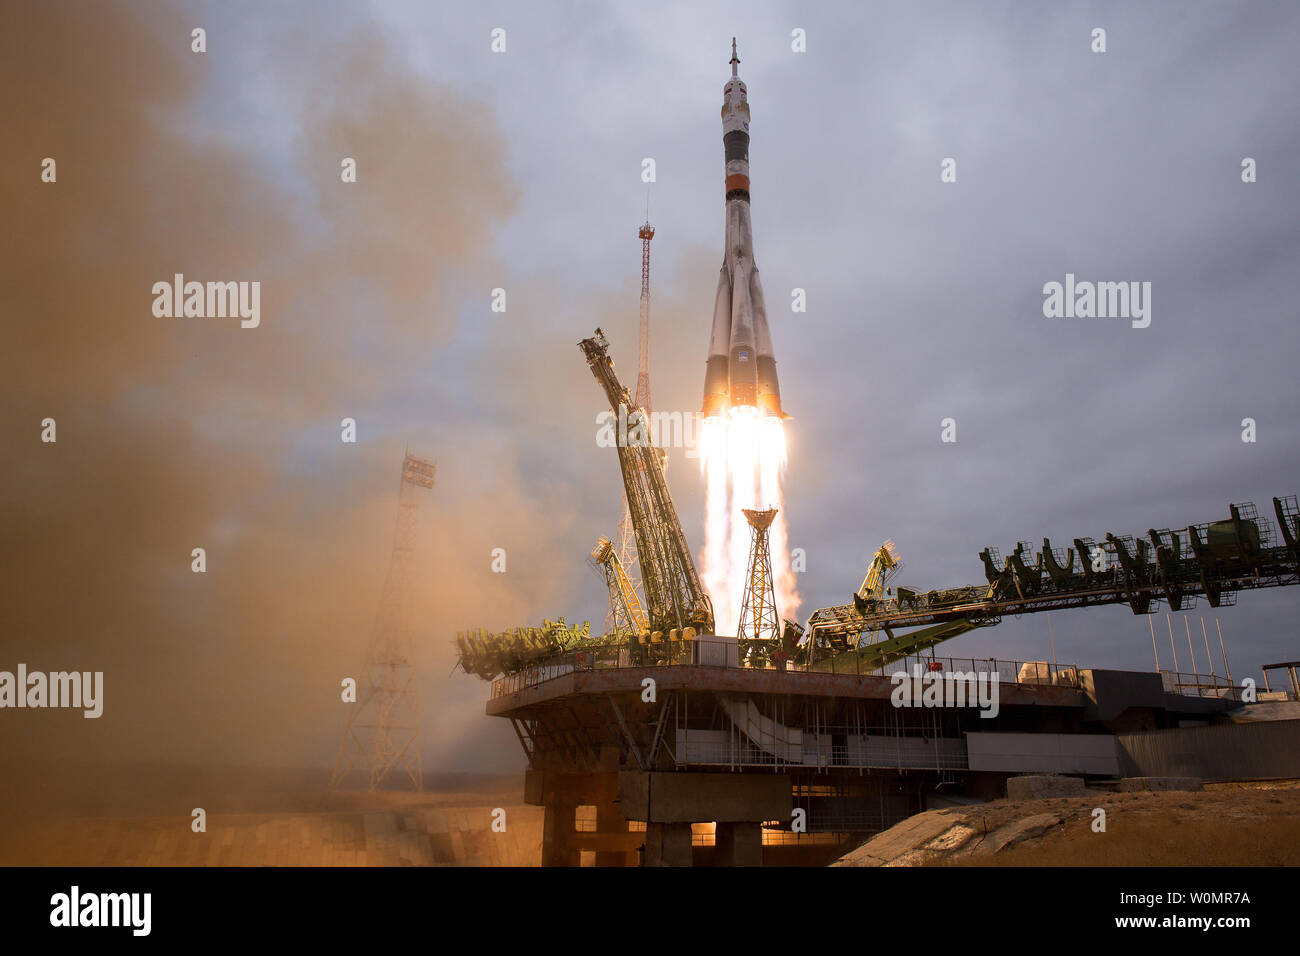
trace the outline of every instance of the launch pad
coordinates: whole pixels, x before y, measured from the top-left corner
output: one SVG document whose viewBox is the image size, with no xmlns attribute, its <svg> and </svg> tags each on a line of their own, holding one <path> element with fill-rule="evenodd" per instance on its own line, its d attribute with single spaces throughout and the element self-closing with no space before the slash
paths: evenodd
<svg viewBox="0 0 1300 956">
<path fill-rule="evenodd" d="M 664 478 L 664 453 L 641 428 L 621 430 L 617 449 L 626 505 L 621 543 L 632 526 L 641 592 L 610 538 L 600 538 L 590 557 L 609 588 L 610 611 L 605 635 L 555 622 L 497 633 L 480 630 L 458 634 L 459 664 L 492 684 L 486 714 L 510 720 L 528 761 L 524 801 L 544 807 L 543 865 L 747 865 L 827 864 L 870 836 L 928 809 L 1001 798 L 1013 776 L 1059 774 L 1117 786 L 1124 778 L 1173 776 L 1225 781 L 1300 776 L 1300 720 L 1260 717 L 1257 701 L 1293 706 L 1295 695 L 1233 682 L 1224 651 L 1221 676 L 1203 634 L 1210 674 L 1177 669 L 1138 673 L 1048 662 L 936 657 L 937 645 L 1006 616 L 1105 605 L 1127 605 L 1134 615 L 1187 610 L 1203 597 L 1213 608 L 1231 606 L 1242 591 L 1300 584 L 1300 509 L 1294 496 L 1273 499 L 1276 528 L 1249 504 L 1230 505 L 1227 519 L 1131 534 L 1077 539 L 1065 551 L 1020 541 L 1005 559 L 993 548 L 981 551 L 985 583 L 921 591 L 892 584 L 899 559 L 891 541 L 878 549 L 862 585 L 847 603 L 814 611 L 805 628 L 776 614 L 773 555 L 768 529 L 780 529 L 779 500 L 748 504 L 720 494 L 727 507 L 747 517 L 751 545 L 739 620 L 714 607 L 731 595 L 703 583 Z M 727 428 L 759 420 L 781 428 L 783 410 L 749 225 L 749 108 L 733 42 L 732 75 L 723 91 L 727 229 L 705 375 L 702 417 Z M 642 360 L 638 368 L 638 402 L 618 379 L 602 330 L 578 344 L 612 411 L 644 422 L 649 392 L 645 358 L 648 238 L 643 235 Z M 781 489 L 766 480 L 775 461 L 746 448 L 741 475 L 707 473 L 709 506 L 726 484 Z M 705 572 L 716 553 L 715 527 L 706 521 Z M 1280 664 L 1295 685 L 1295 664 Z"/>
<path fill-rule="evenodd" d="M 1193 695 L 1170 675 L 1095 669 L 1027 662 L 924 657 L 925 671 L 984 673 L 998 680 L 999 710 L 989 718 L 973 708 L 894 706 L 896 679 L 886 674 L 829 673 L 686 663 L 628 666 L 627 648 L 611 647 L 596 656 L 582 651 L 494 682 L 486 713 L 510 720 L 529 760 L 524 800 L 545 807 L 543 865 L 577 865 L 588 851 L 597 865 L 823 865 L 870 835 L 946 801 L 968 802 L 1005 796 L 1007 778 L 1025 774 L 1068 774 L 1101 780 L 1168 774 L 1174 727 L 1215 723 L 1242 706 L 1242 690 L 1223 679 L 1203 679 Z M 1205 756 L 1205 766 L 1183 763 L 1181 775 L 1212 777 L 1209 760 L 1262 760 L 1270 769 L 1300 775 L 1300 758 L 1263 739 L 1277 725 L 1224 723 L 1223 753 Z"/>
</svg>

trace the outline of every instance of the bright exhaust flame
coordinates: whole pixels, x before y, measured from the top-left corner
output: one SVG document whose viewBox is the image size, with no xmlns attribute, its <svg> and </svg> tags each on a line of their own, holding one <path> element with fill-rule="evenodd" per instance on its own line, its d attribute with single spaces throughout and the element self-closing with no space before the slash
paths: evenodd
<svg viewBox="0 0 1300 956">
<path fill-rule="evenodd" d="M 728 418 L 706 418 L 700 435 L 701 467 L 706 479 L 705 545 L 701 560 L 703 581 L 713 601 L 716 633 L 729 636 L 736 634 L 748 566 L 751 531 L 741 509 L 779 509 L 769 535 L 776 604 L 781 618 L 795 619 L 800 604 L 795 576 L 791 570 L 782 486 L 786 460 L 786 445 L 783 422 L 776 418 L 760 418 L 757 409 L 747 406 L 731 409 Z"/>
</svg>

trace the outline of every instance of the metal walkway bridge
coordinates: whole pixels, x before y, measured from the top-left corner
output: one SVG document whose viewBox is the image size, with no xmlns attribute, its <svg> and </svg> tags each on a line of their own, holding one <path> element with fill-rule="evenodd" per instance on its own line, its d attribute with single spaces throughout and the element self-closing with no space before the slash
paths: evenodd
<svg viewBox="0 0 1300 956">
<path fill-rule="evenodd" d="M 1277 529 L 1249 503 L 1231 505 L 1228 519 L 1190 526 L 1183 530 L 1151 529 L 1142 537 L 1106 535 L 1103 541 L 1076 537 L 1071 548 L 1057 551 L 1046 538 L 1032 566 L 1033 545 L 1021 541 L 1004 561 L 992 547 L 981 552 L 987 584 L 921 592 L 898 586 L 883 600 L 856 594 L 853 603 L 819 609 L 810 616 L 808 651 L 812 660 L 850 652 L 866 656 L 870 662 L 882 663 L 912 654 L 977 627 L 998 624 L 1003 616 L 1111 604 L 1128 604 L 1135 614 L 1153 613 L 1164 600 L 1172 611 L 1187 610 L 1203 595 L 1212 607 L 1233 605 L 1239 591 L 1300 584 L 1300 510 L 1295 496 L 1273 499 Z M 894 630 L 914 627 L 923 629 L 896 636 Z"/>
</svg>

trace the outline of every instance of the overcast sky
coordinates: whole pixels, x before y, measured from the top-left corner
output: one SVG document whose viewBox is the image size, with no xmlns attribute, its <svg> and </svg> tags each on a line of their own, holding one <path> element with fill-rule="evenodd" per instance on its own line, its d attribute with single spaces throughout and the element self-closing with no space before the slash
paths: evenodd
<svg viewBox="0 0 1300 956">
<path fill-rule="evenodd" d="M 635 378 L 644 158 L 652 158 L 652 389 L 657 410 L 698 409 L 724 224 L 720 105 L 734 34 L 750 101 L 753 228 L 788 422 L 787 515 L 791 544 L 807 551 L 800 615 L 850 599 L 876 546 L 892 537 L 907 564 L 899 582 L 922 589 L 983 582 L 979 550 L 1220 520 L 1229 504 L 1300 492 L 1296 391 L 1300 9 L 1289 3 L 580 4 L 410 3 L 50 4 L 5 31 L 4 184 L 19 215 L 5 242 L 5 456 L 12 548 L 3 666 L 105 669 L 108 699 L 101 728 L 60 722 L 58 746 L 144 758 L 209 751 L 231 761 L 328 764 L 343 724 L 336 686 L 363 651 L 389 552 L 397 469 L 405 442 L 439 464 L 422 527 L 434 555 L 418 586 L 428 769 L 518 769 L 524 761 L 507 723 L 482 715 L 488 685 L 449 671 L 456 629 L 536 624 L 544 617 L 604 622 L 603 585 L 584 560 L 597 536 L 615 531 L 621 486 L 614 452 L 595 443 L 602 396 L 575 345 L 600 324 L 629 386 Z M 1194 610 L 1193 631 L 1220 618 L 1235 677 L 1297 654 L 1294 592 L 1246 592 L 1236 608 Z M 1151 669 L 1147 621 L 1113 607 L 1052 615 L 1057 659 L 1083 666 Z M 149 287 L 180 270 L 195 278 L 262 281 L 262 327 L 152 317 Z M 1042 285 L 1070 273 L 1082 280 L 1151 282 L 1151 321 L 1044 318 Z M 1039 614 L 955 639 L 940 654 L 1025 659 L 1048 657 L 1048 620 Z M 703 503 L 698 463 L 673 450 L 668 475 L 689 540 L 699 552 Z M 34 440 L 44 415 L 60 416 L 58 453 Z M 208 579 L 192 581 L 190 548 L 210 547 Z M 58 185 L 35 182 L 44 155 L 59 156 Z M 358 419 L 358 446 L 337 440 L 342 417 Z M 358 183 L 338 182 L 343 156 L 358 159 Z M 189 52 L 193 26 L 207 28 L 207 53 Z M 494 547 L 507 549 L 507 574 L 491 572 Z M 806 289 L 807 313 L 790 311 L 792 289 Z M 942 419 L 956 419 L 957 442 L 940 442 Z M 1242 183 L 1242 158 L 1255 159 L 1259 181 Z M 956 159 L 957 182 L 940 182 L 944 158 Z M 496 287 L 507 290 L 507 312 L 489 309 Z M 1245 417 L 1257 421 L 1257 442 L 1240 440 Z M 1091 52 L 1095 27 L 1106 29 L 1106 53 Z M 806 30 L 806 53 L 790 49 L 794 29 Z"/>
</svg>

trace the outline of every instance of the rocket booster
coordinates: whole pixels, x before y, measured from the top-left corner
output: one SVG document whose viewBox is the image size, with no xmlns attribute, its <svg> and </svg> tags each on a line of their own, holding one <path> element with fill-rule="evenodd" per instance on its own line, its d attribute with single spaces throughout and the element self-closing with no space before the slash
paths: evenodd
<svg viewBox="0 0 1300 956">
<path fill-rule="evenodd" d="M 745 84 L 738 78 L 738 58 L 733 37 L 732 76 L 725 85 L 722 118 L 725 159 L 725 202 L 726 230 L 724 256 L 718 282 L 705 379 L 702 413 L 706 417 L 721 417 L 731 408 L 754 407 L 762 417 L 788 418 L 782 408 L 773 351 L 759 275 L 753 257 L 750 209 L 748 149 L 750 115 Z"/>
</svg>

